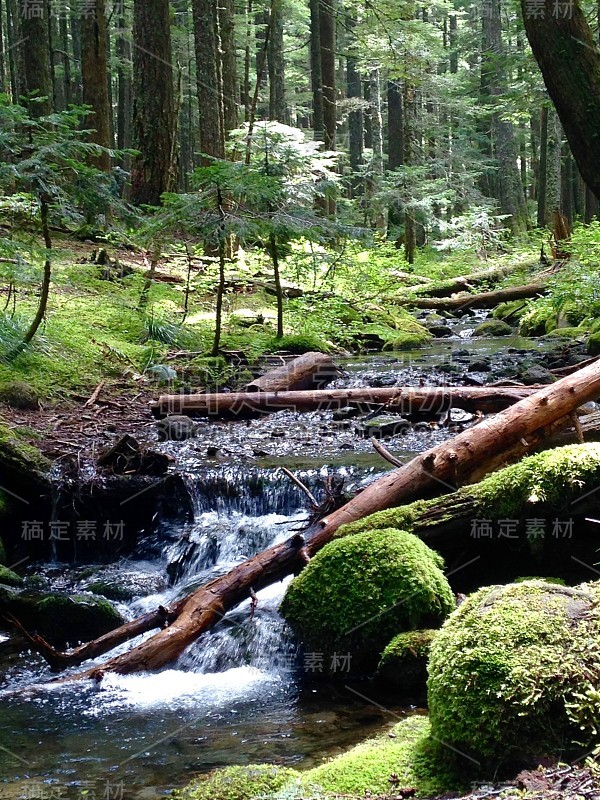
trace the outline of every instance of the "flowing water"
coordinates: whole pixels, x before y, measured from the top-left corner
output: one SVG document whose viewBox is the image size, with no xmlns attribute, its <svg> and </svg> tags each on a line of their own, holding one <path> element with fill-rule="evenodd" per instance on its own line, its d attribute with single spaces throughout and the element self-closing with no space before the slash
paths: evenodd
<svg viewBox="0 0 600 800">
<path fill-rule="evenodd" d="M 277 611 L 287 580 L 260 591 L 254 616 L 247 602 L 228 614 L 214 630 L 202 636 L 175 664 L 160 673 L 106 677 L 101 684 L 56 684 L 17 693 L 18 689 L 49 680 L 51 674 L 37 655 L 25 652 L 17 639 L 0 633 L 0 796 L 36 798 L 71 797 L 112 800 L 157 795 L 219 765 L 264 762 L 309 767 L 418 709 L 400 707 L 369 685 L 320 681 L 319 654 L 302 652 Z M 219 443 L 220 455 L 208 465 L 202 449 L 206 441 L 164 445 L 165 449 L 177 455 L 194 504 L 194 520 L 181 526 L 163 525 L 128 559 L 98 569 L 94 577 L 134 587 L 132 599 L 118 606 L 129 618 L 168 603 L 288 535 L 306 516 L 303 494 L 277 471 L 281 463 L 294 465 L 305 484 L 319 496 L 325 475 L 336 475 L 352 491 L 386 469 L 369 444 L 349 430 L 332 428 L 330 412 L 306 416 L 283 412 L 252 423 L 219 423 L 206 435 Z M 537 350 L 541 345 L 523 340 L 455 340 L 425 348 L 418 355 L 380 356 L 348 362 L 346 385 L 366 385 L 375 379 L 415 385 L 445 376 L 438 369 L 457 347 L 502 360 L 509 348 Z M 453 433 L 445 428 L 402 436 L 385 443 L 400 456 L 412 456 Z M 53 564 L 37 566 L 56 586 L 86 589 L 82 569 Z M 273 437 L 274 426 L 286 432 Z"/>
</svg>

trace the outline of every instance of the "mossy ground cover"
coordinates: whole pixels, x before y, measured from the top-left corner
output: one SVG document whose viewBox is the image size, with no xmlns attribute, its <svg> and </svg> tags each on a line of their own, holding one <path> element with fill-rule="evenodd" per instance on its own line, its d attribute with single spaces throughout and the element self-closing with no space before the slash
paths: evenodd
<svg viewBox="0 0 600 800">
<path fill-rule="evenodd" d="M 464 785 L 458 773 L 448 768 L 438 754 L 439 746 L 431 737 L 429 722 L 425 716 L 410 716 L 397 724 L 387 732 L 359 744 L 350 750 L 310 770 L 298 771 L 266 764 L 224 768 L 200 779 L 174 795 L 180 800 L 331 800 L 335 798 L 392 795 L 402 789 L 412 788 L 418 797 L 427 797 Z"/>
</svg>

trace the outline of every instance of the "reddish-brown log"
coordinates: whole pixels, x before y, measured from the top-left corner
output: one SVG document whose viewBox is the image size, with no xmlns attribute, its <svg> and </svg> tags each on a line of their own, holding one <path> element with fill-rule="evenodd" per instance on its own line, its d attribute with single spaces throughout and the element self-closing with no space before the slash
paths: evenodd
<svg viewBox="0 0 600 800">
<path fill-rule="evenodd" d="M 308 352 L 273 369 L 245 385 L 244 392 L 276 392 L 297 390 L 320 389 L 342 374 L 340 370 L 328 355 L 318 352 Z"/>
<path fill-rule="evenodd" d="M 407 298 L 398 298 L 394 301 L 396 304 L 416 308 L 454 311 L 459 310 L 468 310 L 473 308 L 490 309 L 504 302 L 531 298 L 547 294 L 548 288 L 544 283 L 534 283 L 529 285 L 509 287 L 477 294 L 461 293 L 448 298 L 419 297 Z"/>
</svg>

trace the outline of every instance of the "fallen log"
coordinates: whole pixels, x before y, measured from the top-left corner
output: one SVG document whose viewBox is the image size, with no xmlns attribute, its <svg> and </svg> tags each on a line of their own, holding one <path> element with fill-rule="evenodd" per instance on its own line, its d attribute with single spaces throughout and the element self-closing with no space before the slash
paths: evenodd
<svg viewBox="0 0 600 800">
<path fill-rule="evenodd" d="M 354 522 L 375 512 L 467 484 L 529 450 L 530 443 L 544 436 L 548 429 L 569 424 L 571 413 L 581 405 L 600 396 L 600 364 L 596 363 L 550 385 L 450 440 L 427 451 L 372 483 L 342 507 L 314 524 L 302 535 L 298 534 L 269 548 L 198 589 L 177 605 L 177 616 L 170 625 L 131 650 L 109 660 L 102 665 L 61 679 L 67 681 L 87 678 L 99 680 L 107 671 L 122 674 L 159 669 L 174 661 L 193 641 L 224 617 L 226 612 L 261 589 L 302 568 L 307 560 L 329 542 L 342 524 Z"/>
<path fill-rule="evenodd" d="M 548 289 L 547 285 L 543 283 L 534 283 L 529 285 L 508 287 L 478 294 L 471 294 L 463 293 L 447 298 L 414 297 L 410 298 L 398 298 L 393 301 L 398 305 L 407 306 L 421 309 L 444 310 L 467 310 L 475 308 L 486 309 L 494 308 L 501 303 L 541 296 L 547 293 Z"/>
<path fill-rule="evenodd" d="M 333 380 L 341 376 L 342 372 L 327 354 L 316 352 L 308 352 L 277 367 L 250 382 L 244 386 L 244 392 L 273 392 L 314 389 L 319 389 L 325 386 Z"/>
<path fill-rule="evenodd" d="M 242 417 L 285 410 L 300 412 L 341 408 L 348 405 L 381 406 L 403 413 L 428 412 L 432 414 L 446 410 L 451 407 L 459 407 L 468 411 L 497 412 L 534 393 L 535 387 L 470 387 L 418 387 L 366 388 L 278 392 L 252 392 L 176 395 L 164 395 L 151 405 L 152 414 L 158 418 L 171 414 L 208 417 Z"/>
<path fill-rule="evenodd" d="M 434 282 L 426 286 L 419 287 L 413 290 L 415 295 L 434 298 L 448 297 L 459 291 L 468 291 L 473 287 L 483 283 L 493 284 L 514 272 L 529 266 L 540 266 L 539 262 L 527 264 L 519 262 L 508 265 L 494 267 L 441 281 Z"/>
</svg>

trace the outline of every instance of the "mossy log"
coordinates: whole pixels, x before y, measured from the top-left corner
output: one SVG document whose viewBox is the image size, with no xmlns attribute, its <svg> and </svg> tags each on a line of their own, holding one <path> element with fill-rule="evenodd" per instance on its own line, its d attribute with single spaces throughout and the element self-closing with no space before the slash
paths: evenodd
<svg viewBox="0 0 600 800">
<path fill-rule="evenodd" d="M 213 417 L 244 417 L 287 409 L 299 412 L 334 409 L 354 404 L 365 406 L 382 406 L 401 413 L 426 412 L 434 414 L 452 407 L 459 407 L 472 412 L 492 413 L 502 410 L 535 392 L 531 387 L 429 387 L 416 388 L 408 387 L 366 388 L 276 392 L 248 392 L 180 395 L 163 395 L 152 406 L 152 412 L 157 417 L 182 413 L 192 416 Z"/>
<path fill-rule="evenodd" d="M 328 543 L 342 524 L 354 522 L 376 512 L 418 499 L 442 489 L 451 489 L 479 478 L 483 472 L 498 468 L 509 458 L 522 455 L 529 446 L 528 441 L 553 425 L 568 424 L 570 415 L 581 405 L 600 396 L 600 364 L 594 364 L 541 390 L 450 440 L 429 450 L 371 484 L 338 510 L 314 524 L 303 535 L 297 534 L 236 566 L 228 573 L 214 579 L 186 597 L 176 618 L 170 625 L 130 651 L 114 657 L 98 668 L 94 668 L 65 679 L 97 678 L 106 672 L 127 673 L 160 669 L 173 661 L 196 639 L 220 620 L 227 611 L 263 588 L 302 568 L 312 556 Z"/>
<path fill-rule="evenodd" d="M 323 387 L 342 374 L 340 370 L 328 355 L 320 352 L 308 352 L 267 372 L 244 386 L 244 392 L 285 392 L 295 390 L 318 389 Z"/>
<path fill-rule="evenodd" d="M 409 298 L 400 298 L 395 300 L 396 304 L 417 308 L 453 311 L 466 311 L 473 308 L 490 309 L 502 303 L 542 296 L 547 293 L 548 289 L 547 285 L 539 282 L 521 286 L 514 286 L 477 294 L 462 293 L 448 298 L 415 297 Z"/>
<path fill-rule="evenodd" d="M 414 294 L 420 297 L 441 298 L 450 296 L 458 292 L 469 291 L 473 287 L 483 283 L 490 285 L 499 281 L 510 274 L 528 266 L 540 266 L 539 262 L 527 265 L 519 261 L 513 264 L 494 267 L 459 276 L 442 281 L 437 281 L 413 290 Z"/>
</svg>

